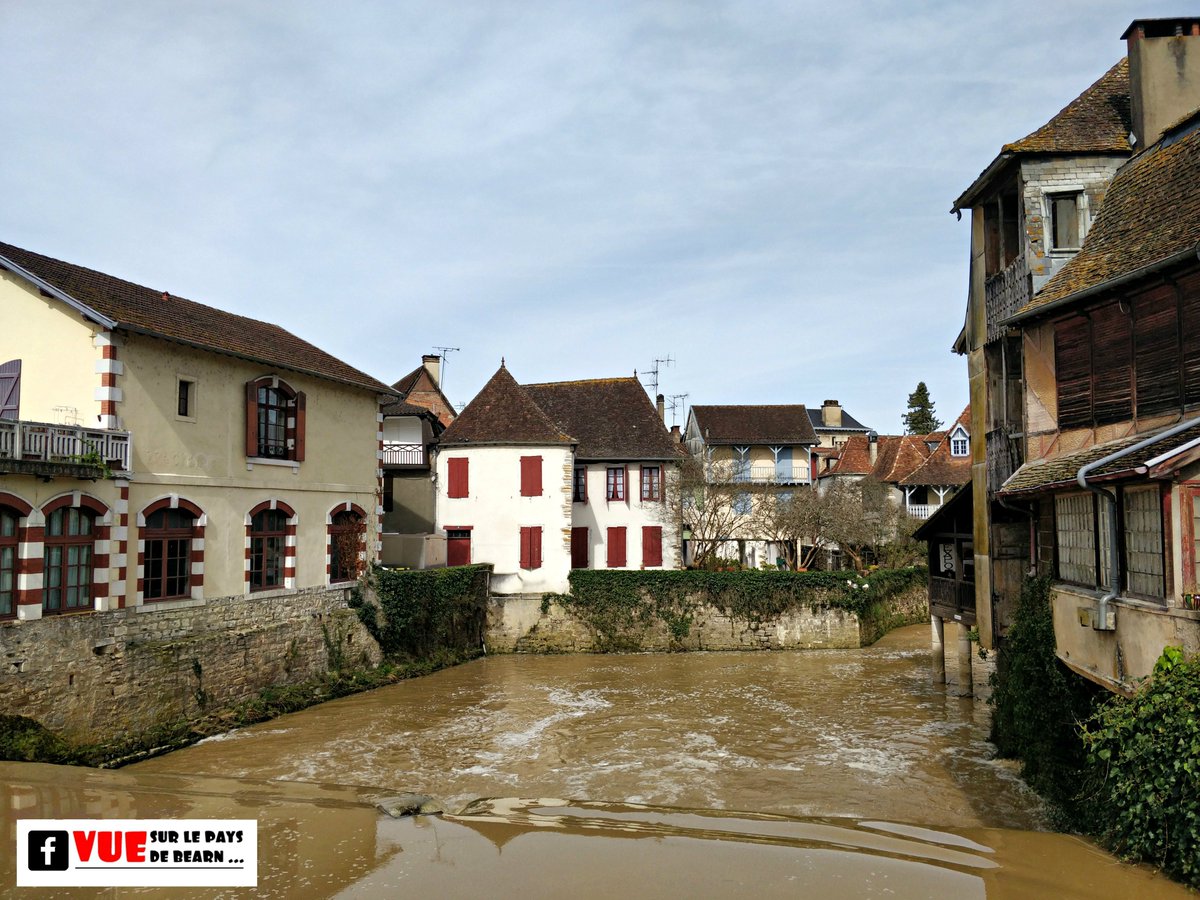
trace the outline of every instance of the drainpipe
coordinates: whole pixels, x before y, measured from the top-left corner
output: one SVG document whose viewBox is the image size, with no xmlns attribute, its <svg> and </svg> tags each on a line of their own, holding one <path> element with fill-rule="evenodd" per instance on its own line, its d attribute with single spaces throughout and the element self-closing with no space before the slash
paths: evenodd
<svg viewBox="0 0 1200 900">
<path fill-rule="evenodd" d="M 1089 484 L 1087 479 L 1092 471 L 1105 465 L 1200 424 L 1200 417 L 1180 422 L 1165 431 L 1083 466 L 1078 470 L 1076 479 L 1081 487 L 1100 496 L 1110 504 L 1108 561 L 1110 586 L 1107 592 L 1098 600 L 1097 613 L 1098 622 L 1092 622 L 1095 630 L 1115 630 L 1115 623 L 1110 627 L 1108 616 L 1108 604 L 1119 594 L 1119 562 L 1118 545 L 1119 537 L 1116 512 L 1116 498 L 1113 492 Z"/>
</svg>

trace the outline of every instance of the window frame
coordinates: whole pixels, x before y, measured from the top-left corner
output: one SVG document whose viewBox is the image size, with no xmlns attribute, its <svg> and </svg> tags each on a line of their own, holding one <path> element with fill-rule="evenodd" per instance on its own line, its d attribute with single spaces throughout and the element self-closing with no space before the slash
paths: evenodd
<svg viewBox="0 0 1200 900">
<path fill-rule="evenodd" d="M 20 600 L 20 583 L 22 530 L 21 521 L 25 516 L 17 509 L 0 503 L 0 619 L 15 618 Z M 12 534 L 4 534 L 4 523 L 7 518 L 12 520 Z M 7 575 L 10 586 L 6 591 L 3 585 Z M 6 594 L 9 608 L 6 612 L 4 606 Z M 4 564 L 6 553 L 10 562 Z"/>
<path fill-rule="evenodd" d="M 246 382 L 245 454 L 250 461 L 268 464 L 297 465 L 305 459 L 306 411 L 306 394 L 302 391 L 298 391 L 278 376 L 269 375 Z M 264 428 L 275 429 L 283 428 L 283 442 L 280 448 L 277 437 L 267 437 L 264 441 Z M 282 423 L 271 421 L 270 410 L 281 411 Z M 264 403 L 264 393 L 267 400 L 277 394 L 282 400 L 278 403 Z"/>
<path fill-rule="evenodd" d="M 43 576 L 42 615 L 60 615 L 94 610 L 96 599 L 95 573 L 97 535 L 100 517 L 96 511 L 85 506 L 62 505 L 47 513 L 43 539 Z M 73 512 L 79 513 L 75 520 L 88 522 L 88 531 L 83 534 L 69 534 Z M 73 604 L 65 603 L 66 591 L 83 589 L 86 585 L 85 598 Z M 69 573 L 72 569 L 86 573 L 86 584 L 69 584 Z M 52 535 L 53 522 L 61 517 L 68 519 L 62 535 Z M 80 559 L 75 565 L 70 562 L 70 550 L 73 546 L 81 549 Z M 60 592 L 58 607 L 50 607 L 51 593 L 54 589 Z M 55 587 L 51 586 L 51 571 L 59 573 L 59 584 Z M 51 562 L 55 550 L 59 551 L 57 562 Z"/>
<path fill-rule="evenodd" d="M 247 533 L 249 537 L 247 583 L 251 593 L 287 588 L 287 541 L 290 517 L 285 509 L 265 507 L 251 514 Z M 271 569 L 278 569 L 278 583 L 266 582 L 268 552 L 274 557 L 275 547 L 278 547 L 278 561 L 272 560 Z M 261 516 L 264 526 L 273 514 L 279 517 L 280 524 L 278 528 L 256 528 L 257 521 Z M 256 573 L 260 576 L 256 584 Z"/>
<path fill-rule="evenodd" d="M 197 518 L 192 511 L 182 507 L 173 508 L 162 506 L 145 515 L 145 524 L 142 528 L 141 539 L 143 543 L 142 556 L 141 596 L 145 602 L 157 602 L 191 598 L 193 541 Z M 184 541 L 183 556 L 184 570 L 183 577 L 183 591 L 174 593 L 166 593 L 172 576 L 168 575 L 170 556 L 168 552 L 172 541 Z M 162 515 L 168 521 L 172 512 L 181 512 L 189 518 L 189 525 L 172 527 L 165 525 L 158 527 L 151 524 L 151 518 Z M 163 572 L 153 580 L 150 574 L 151 552 L 152 545 L 161 547 L 162 553 L 160 560 Z M 150 584 L 158 582 L 164 593 L 156 596 L 150 596 Z"/>
<path fill-rule="evenodd" d="M 197 422 L 197 379 L 191 375 L 177 374 L 176 399 L 176 420 L 192 422 Z"/>
<path fill-rule="evenodd" d="M 662 481 L 663 473 L 662 466 L 641 466 L 641 489 L 640 493 L 642 502 L 661 502 L 663 498 Z"/>
<path fill-rule="evenodd" d="M 1046 214 L 1044 220 L 1047 251 L 1054 254 L 1068 254 L 1077 252 L 1081 247 L 1085 236 L 1084 219 L 1086 207 L 1086 194 L 1082 186 L 1066 186 L 1044 194 Z M 1074 245 L 1060 244 L 1058 240 L 1059 213 L 1056 203 L 1066 200 L 1073 200 L 1075 241 Z"/>
<path fill-rule="evenodd" d="M 588 470 L 586 466 L 575 466 L 573 472 L 572 503 L 586 503 L 588 499 L 587 486 L 587 476 Z"/>
<path fill-rule="evenodd" d="M 605 497 L 607 502 L 622 502 L 626 501 L 628 491 L 627 478 L 627 467 L 619 466 L 611 466 L 606 468 L 606 486 Z"/>
<path fill-rule="evenodd" d="M 366 514 L 361 508 L 353 504 L 344 504 L 331 513 L 327 527 L 327 577 L 329 585 L 351 583 L 357 580 L 365 568 L 366 534 Z M 341 557 L 351 540 L 353 540 L 353 555 L 348 561 Z"/>
</svg>

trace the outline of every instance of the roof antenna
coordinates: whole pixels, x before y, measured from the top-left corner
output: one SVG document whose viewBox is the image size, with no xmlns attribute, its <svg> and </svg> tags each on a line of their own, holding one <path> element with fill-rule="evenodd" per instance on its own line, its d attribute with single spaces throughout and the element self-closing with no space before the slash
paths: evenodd
<svg viewBox="0 0 1200 900">
<path fill-rule="evenodd" d="M 650 393 L 652 397 L 656 397 L 659 392 L 659 387 L 660 367 L 669 367 L 673 366 L 675 361 L 673 355 L 669 353 L 666 358 L 655 358 L 653 366 L 649 374 L 651 388 Z M 637 377 L 637 373 L 635 369 L 635 377 Z"/>
<path fill-rule="evenodd" d="M 447 365 L 446 356 L 449 352 L 459 352 L 461 348 L 453 347 L 436 346 L 432 349 L 439 351 L 442 361 L 441 370 L 439 374 L 439 383 L 437 386 L 445 395 L 445 374 Z"/>
<path fill-rule="evenodd" d="M 687 406 L 685 402 L 690 395 L 687 392 L 682 394 L 669 395 L 669 402 L 667 406 L 671 413 L 672 420 L 671 423 L 673 427 L 676 423 L 676 413 Z"/>
</svg>

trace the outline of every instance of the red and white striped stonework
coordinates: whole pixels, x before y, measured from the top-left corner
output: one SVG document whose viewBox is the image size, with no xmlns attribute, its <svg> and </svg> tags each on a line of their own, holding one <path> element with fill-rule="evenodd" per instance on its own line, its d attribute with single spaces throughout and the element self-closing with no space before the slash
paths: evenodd
<svg viewBox="0 0 1200 900">
<path fill-rule="evenodd" d="M 122 391 L 118 384 L 118 379 L 123 373 L 123 364 L 118 358 L 118 346 L 116 338 L 110 332 L 104 331 L 96 334 L 93 340 L 95 346 L 101 350 L 101 357 L 96 363 L 96 371 L 100 376 L 100 384 L 95 393 L 95 398 L 100 404 L 99 424 L 102 429 L 111 430 L 120 430 L 120 421 L 118 405 L 123 398 Z"/>
<path fill-rule="evenodd" d="M 112 585 L 112 597 L 115 608 L 125 608 L 128 578 L 128 567 L 129 483 L 127 479 L 117 479 L 118 495 L 114 510 L 116 524 L 112 531 L 111 540 L 117 546 L 110 565 L 116 570 L 116 579 Z"/>
<path fill-rule="evenodd" d="M 384 454 L 384 438 L 383 427 L 384 417 L 382 413 L 377 413 L 377 439 L 378 443 L 377 460 L 377 478 L 376 505 L 374 521 L 376 527 L 372 528 L 372 521 L 364 515 L 364 522 L 368 531 L 374 534 L 372 560 L 378 560 L 382 552 L 382 519 L 384 512 L 383 506 L 384 476 L 382 465 Z"/>
<path fill-rule="evenodd" d="M 252 536 L 251 532 L 253 516 L 266 509 L 283 511 L 288 517 L 285 532 L 284 589 L 294 590 L 296 586 L 296 552 L 298 517 L 294 510 L 286 503 L 276 498 L 258 504 L 249 511 L 245 518 L 245 545 L 244 579 L 247 593 L 250 589 Z"/>
<path fill-rule="evenodd" d="M 18 515 L 17 528 L 16 595 L 12 616 L 21 619 L 39 618 L 41 613 L 43 573 L 43 549 L 44 519 L 39 511 L 19 496 L 6 492 L 0 492 L 0 506 L 6 507 Z"/>
<path fill-rule="evenodd" d="M 198 505 L 175 494 L 169 494 L 151 501 L 137 515 L 138 539 L 136 597 L 136 605 L 144 604 L 145 554 L 146 550 L 145 531 L 148 517 L 162 509 L 183 509 L 193 516 L 190 545 L 189 591 L 191 600 L 203 600 L 205 533 L 207 516 Z M 167 602 L 181 598 L 169 598 Z"/>
<path fill-rule="evenodd" d="M 327 533 L 325 563 L 326 584 L 332 584 L 332 547 L 334 534 L 333 525 L 333 516 L 341 512 L 352 512 L 359 516 L 363 526 L 363 530 L 360 535 L 357 550 L 357 557 L 359 561 L 359 570 L 364 571 L 368 561 L 366 532 L 368 521 L 367 515 L 364 509 L 353 502 L 347 501 L 336 506 L 327 513 L 326 518 Z"/>
</svg>

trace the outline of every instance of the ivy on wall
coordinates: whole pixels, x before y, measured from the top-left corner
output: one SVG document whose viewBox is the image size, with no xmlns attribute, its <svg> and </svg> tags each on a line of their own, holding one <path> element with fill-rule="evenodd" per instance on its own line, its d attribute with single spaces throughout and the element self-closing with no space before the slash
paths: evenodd
<svg viewBox="0 0 1200 900">
<path fill-rule="evenodd" d="M 376 568 L 368 578 L 379 605 L 368 602 L 361 589 L 355 588 L 349 605 L 355 608 L 364 626 L 379 644 L 387 658 L 422 658 L 443 650 L 473 650 L 482 646 L 485 628 L 489 566 L 476 565 L 428 570 L 399 570 Z"/>
</svg>

